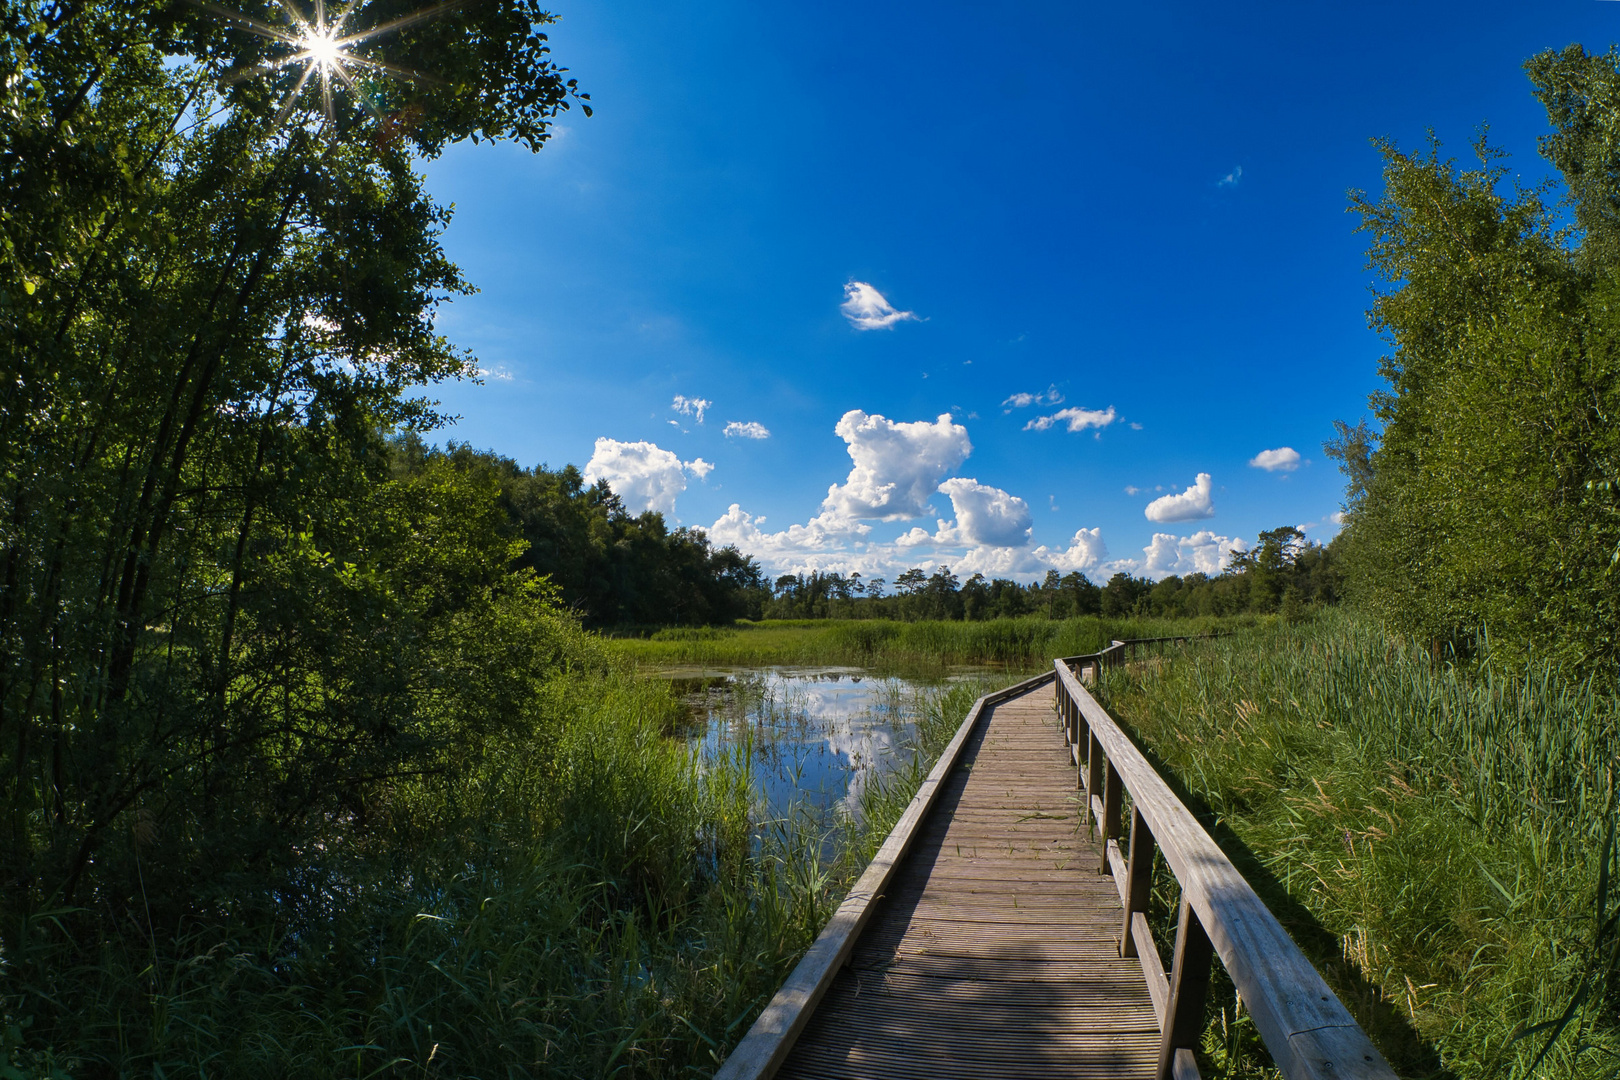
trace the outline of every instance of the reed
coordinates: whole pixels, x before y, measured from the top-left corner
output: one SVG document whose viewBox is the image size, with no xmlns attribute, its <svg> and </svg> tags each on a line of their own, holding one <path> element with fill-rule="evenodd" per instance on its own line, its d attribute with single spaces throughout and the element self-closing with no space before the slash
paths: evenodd
<svg viewBox="0 0 1620 1080">
<path fill-rule="evenodd" d="M 3 961 L 0 1074 L 8 1076 L 424 1076 L 667 1077 L 704 1075 L 740 1035 L 829 915 L 839 883 L 821 862 L 818 836 L 797 822 L 757 822 L 748 747 L 706 761 L 666 735 L 676 703 L 665 684 L 612 674 L 558 676 L 537 690 L 543 724 L 437 781 L 403 778 L 386 805 L 368 806 L 371 830 L 335 829 L 262 918 L 244 896 L 221 898 L 219 920 L 172 935 L 152 930 L 140 911 L 129 912 L 122 930 L 92 940 L 75 936 L 72 912 L 35 911 Z"/>
<path fill-rule="evenodd" d="M 989 620 L 981 622 L 949 621 L 832 620 L 747 623 L 716 631 L 665 630 L 644 639 L 614 639 L 608 644 L 615 653 L 645 668 L 855 664 L 886 672 L 935 673 L 952 666 L 986 665 L 1027 672 L 1045 668 L 1053 657 L 1097 651 L 1115 638 L 1197 635 L 1256 624 L 1253 617 L 1182 619 L 1113 619 L 1089 616 L 1064 620 L 1030 617 Z"/>
<path fill-rule="evenodd" d="M 1135 733 L 1306 950 L 1404 1077 L 1564 1076 L 1613 1077 L 1620 1041 L 1616 1028 L 1612 904 L 1598 880 L 1614 806 L 1620 715 L 1611 687 L 1567 676 L 1541 661 L 1492 653 L 1486 641 L 1468 663 L 1435 663 L 1425 651 L 1395 643 L 1376 626 L 1341 613 L 1324 613 L 1304 626 L 1269 624 L 1109 675 L 1101 691 L 1111 710 Z M 1239 1076 L 1253 1064 L 1211 1036 L 1210 1057 Z"/>
</svg>

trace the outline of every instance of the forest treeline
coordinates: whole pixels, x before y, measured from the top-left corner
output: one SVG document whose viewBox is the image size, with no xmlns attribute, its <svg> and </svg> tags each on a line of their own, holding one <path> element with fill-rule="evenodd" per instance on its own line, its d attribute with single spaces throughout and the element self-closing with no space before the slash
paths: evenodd
<svg viewBox="0 0 1620 1080">
<path fill-rule="evenodd" d="M 1249 550 L 1232 552 L 1230 565 L 1219 574 L 1170 575 L 1157 581 L 1120 572 L 1100 586 L 1079 572 L 1048 571 L 1041 581 L 1029 583 L 974 574 L 963 581 L 946 565 L 931 571 L 913 567 L 888 580 L 819 570 L 768 579 L 755 560 L 731 546 L 713 547 L 701 529 L 670 527 L 656 510 L 631 515 L 605 480 L 587 486 L 577 466 L 529 468 L 496 453 L 453 442 L 442 448 L 428 446 L 419 434 L 407 430 L 388 442 L 391 475 L 408 480 L 442 467 L 494 490 L 504 517 L 502 533 L 516 543 L 513 569 L 543 577 L 587 626 L 613 629 L 725 624 L 741 619 L 814 619 L 981 620 L 1036 615 L 1060 620 L 1084 615 L 1178 617 L 1281 613 L 1296 619 L 1312 606 L 1338 603 L 1343 587 L 1333 546 L 1313 543 L 1291 525 L 1262 532 Z"/>
<path fill-rule="evenodd" d="M 587 486 L 577 466 L 526 468 L 501 455 L 452 442 L 442 449 L 428 446 L 417 432 L 406 430 L 388 442 L 391 475 L 409 479 L 442 466 L 492 488 L 503 517 L 501 532 L 517 543 L 513 570 L 541 576 L 554 588 L 562 604 L 591 628 L 624 625 L 711 625 L 759 617 L 767 586 L 757 563 L 731 546 L 713 547 L 700 529 L 670 528 L 658 511 L 630 514 L 605 480 Z"/>
<path fill-rule="evenodd" d="M 1113 617 L 1147 616 L 1164 618 L 1279 613 L 1297 619 L 1313 606 L 1337 603 L 1343 587 L 1333 545 L 1312 544 L 1296 527 L 1286 526 L 1262 532 L 1250 550 L 1232 552 L 1229 566 L 1218 574 L 1171 575 L 1155 580 L 1118 571 L 1100 586 L 1082 573 L 1049 570 L 1039 582 L 1027 583 L 975 574 L 962 581 L 946 565 L 931 572 L 911 567 L 890 583 L 884 579 L 815 571 L 777 577 L 772 595 L 761 606 L 767 618 L 881 618 L 911 621 L 929 619 L 974 621 L 1035 615 L 1056 619 L 1093 615 Z"/>
</svg>

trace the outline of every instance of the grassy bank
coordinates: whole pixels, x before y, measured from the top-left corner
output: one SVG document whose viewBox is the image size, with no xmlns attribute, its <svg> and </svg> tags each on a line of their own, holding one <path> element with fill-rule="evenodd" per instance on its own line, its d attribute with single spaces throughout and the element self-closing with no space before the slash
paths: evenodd
<svg viewBox="0 0 1620 1080">
<path fill-rule="evenodd" d="M 1537 1076 L 1615 1076 L 1617 986 L 1606 974 L 1614 958 L 1613 889 L 1599 910 L 1600 867 L 1613 807 L 1620 715 L 1612 694 L 1533 663 L 1482 658 L 1465 667 L 1435 664 L 1425 652 L 1394 645 L 1375 627 L 1332 612 L 1302 627 L 1263 626 L 1110 676 L 1103 693 L 1109 707 L 1143 742 L 1360 1020 L 1403 1077 L 1522 1077 L 1555 1035 Z M 1553 1025 L 1514 1042 L 1523 1028 L 1551 1021 Z M 1217 1038 L 1208 1047 L 1219 1060 L 1225 1051 Z"/>
<path fill-rule="evenodd" d="M 1117 638 L 1204 634 L 1254 624 L 1254 618 L 1118 619 L 1088 616 L 1060 621 L 1036 617 L 979 621 L 801 620 L 740 623 L 734 627 L 661 630 L 646 638 L 616 639 L 609 644 L 616 653 L 644 667 L 846 664 L 869 666 L 879 670 L 929 671 L 953 665 L 999 665 L 1018 670 L 1044 670 L 1053 657 L 1093 652 Z"/>
<path fill-rule="evenodd" d="M 134 1075 L 363 1077 L 380 1076 L 688 1077 L 707 1075 L 752 1022 L 880 843 L 976 697 L 1012 677 L 919 691 L 909 701 L 921 753 L 909 766 L 865 788 L 859 816 L 758 821 L 747 744 L 721 760 L 700 760 L 676 737 L 681 708 L 666 682 L 637 677 L 595 637 L 558 622 L 553 672 L 537 684 L 530 721 L 498 743 L 467 752 L 440 775 L 401 777 L 386 796 L 322 827 L 294 876 L 238 879 L 231 894 L 209 899 L 210 919 L 166 920 L 153 882 L 153 909 L 129 909 L 117 930 L 60 905 L 20 912 L 0 954 L 0 1074 L 30 1078 Z M 132 830 L 126 842 L 133 867 L 155 863 L 165 837 Z M 829 834 L 837 857 L 824 862 Z"/>
<path fill-rule="evenodd" d="M 0 966 L 0 1073 L 9 1076 L 421 1076 L 668 1077 L 705 1075 L 779 983 L 837 902 L 836 885 L 789 827 L 752 822 L 747 754 L 704 764 L 668 736 L 678 706 L 667 684 L 637 678 L 605 654 L 598 639 L 563 627 L 560 662 L 536 688 L 529 724 L 433 776 L 401 776 L 386 795 L 322 826 L 293 874 L 237 877 L 222 894 L 193 900 L 208 917 L 166 918 L 158 873 L 165 835 L 132 829 L 123 853 L 144 877 L 152 905 L 136 905 L 113 925 L 59 905 L 12 913 Z"/>
</svg>

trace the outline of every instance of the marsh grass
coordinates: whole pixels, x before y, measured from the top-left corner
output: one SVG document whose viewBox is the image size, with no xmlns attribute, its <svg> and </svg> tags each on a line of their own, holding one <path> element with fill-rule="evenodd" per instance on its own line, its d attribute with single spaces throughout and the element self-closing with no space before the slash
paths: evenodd
<svg viewBox="0 0 1620 1080">
<path fill-rule="evenodd" d="M 1116 619 L 1089 616 L 1064 620 L 1029 617 L 981 621 L 802 620 L 737 624 L 731 628 L 697 631 L 682 629 L 659 631 L 649 638 L 617 638 L 608 643 L 614 652 L 646 668 L 853 664 L 883 671 L 922 675 L 938 674 L 955 665 L 994 665 L 1017 671 L 1042 671 L 1055 656 L 1083 654 L 1105 647 L 1112 639 L 1211 633 L 1255 624 L 1252 617 L 1180 620 Z"/>
<path fill-rule="evenodd" d="M 1274 623 L 1109 674 L 1101 691 L 1110 709 L 1142 744 L 1405 1077 L 1523 1077 L 1539 1064 L 1538 1076 L 1613 1077 L 1620 1065 L 1613 969 L 1614 901 L 1599 890 L 1600 867 L 1613 814 L 1620 717 L 1611 688 L 1570 678 L 1538 661 L 1493 656 L 1486 642 L 1467 664 L 1435 663 L 1426 652 L 1392 643 L 1376 626 L 1329 612 L 1301 626 Z M 1212 1076 L 1263 1075 L 1264 1057 L 1234 1011 L 1235 997 L 1223 986 L 1205 1049 Z"/>
<path fill-rule="evenodd" d="M 674 1077 L 707 1075 L 769 997 L 837 903 L 839 881 L 820 857 L 821 835 L 805 822 L 758 820 L 748 746 L 702 760 L 667 733 L 675 701 L 665 684 L 611 674 L 562 677 L 542 689 L 550 724 L 438 782 L 402 780 L 385 805 L 367 807 L 371 828 L 333 827 L 296 880 L 256 907 L 233 897 L 209 925 L 159 932 L 139 910 L 128 912 L 118 932 L 86 940 L 71 911 L 34 911 L 3 961 L 3 1076 L 419 1076 Z"/>
<path fill-rule="evenodd" d="M 746 683 L 739 708 L 755 719 L 732 727 L 722 745 L 703 752 L 684 737 L 679 702 L 668 684 L 620 671 L 562 673 L 537 688 L 536 726 L 434 778 L 402 778 L 386 797 L 327 829 L 294 881 L 242 883 L 242 894 L 220 898 L 218 919 L 164 932 L 141 910 L 128 911 L 115 932 L 87 936 L 74 911 L 29 911 L 0 962 L 0 1076 L 38 1078 L 121 1076 L 206 1077 L 695 1077 L 709 1075 L 765 1004 L 861 872 L 977 695 L 1012 678 L 923 689 L 885 682 L 876 708 L 912 715 L 914 737 L 898 767 L 859 789 L 855 811 L 803 801 L 773 815 L 759 799 L 759 740 L 806 722 L 800 702 Z M 132 858 L 154 839 L 131 834 Z"/>
</svg>

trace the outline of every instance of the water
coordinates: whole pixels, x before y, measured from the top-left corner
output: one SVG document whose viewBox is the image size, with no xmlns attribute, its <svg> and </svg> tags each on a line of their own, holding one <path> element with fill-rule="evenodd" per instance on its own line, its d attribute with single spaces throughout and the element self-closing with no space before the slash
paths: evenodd
<svg viewBox="0 0 1620 1080">
<path fill-rule="evenodd" d="M 910 764 L 914 757 L 915 720 L 928 695 L 951 682 L 981 676 L 987 669 L 958 669 L 942 680 L 927 681 L 875 674 L 856 667 L 765 667 L 666 671 L 691 710 L 688 738 L 706 756 L 716 756 L 751 743 L 761 812 L 776 818 L 804 808 L 827 816 L 843 812 L 859 817 L 861 791 L 873 778 Z"/>
</svg>

